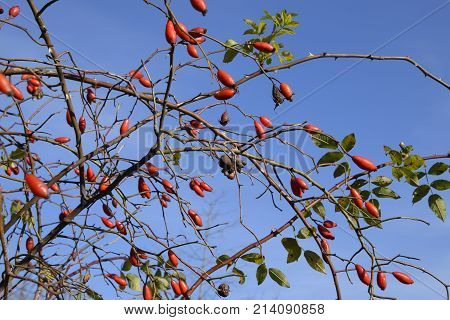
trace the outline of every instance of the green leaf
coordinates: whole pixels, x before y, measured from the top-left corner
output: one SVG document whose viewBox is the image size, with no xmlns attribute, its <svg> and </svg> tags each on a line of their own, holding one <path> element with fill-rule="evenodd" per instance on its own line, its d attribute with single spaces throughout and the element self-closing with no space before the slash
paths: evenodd
<svg viewBox="0 0 450 320">
<path fill-rule="evenodd" d="M 372 190 L 372 191 L 377 197 L 382 198 L 388 198 L 399 199 L 400 197 L 399 195 L 392 190 L 388 188 L 384 187 L 377 187 Z"/>
<path fill-rule="evenodd" d="M 354 133 L 351 133 L 344 138 L 341 143 L 342 148 L 347 152 L 348 152 L 351 150 L 352 150 L 356 143 L 356 139 Z"/>
<path fill-rule="evenodd" d="M 240 257 L 242 259 L 245 261 L 254 263 L 259 264 L 263 263 L 264 261 L 264 256 L 258 253 L 248 253 L 250 254 L 246 254 Z"/>
<path fill-rule="evenodd" d="M 293 60 L 294 56 L 290 51 L 285 50 L 278 54 L 277 55 L 279 58 L 280 63 L 287 62 Z"/>
<path fill-rule="evenodd" d="M 304 209 L 304 213 L 302 214 L 306 217 L 304 218 L 309 218 L 312 214 L 310 210 L 308 209 Z M 306 203 L 305 201 L 305 205 L 306 207 Z"/>
<path fill-rule="evenodd" d="M 257 27 L 257 25 L 253 20 L 249 19 L 244 19 L 244 22 L 252 27 L 256 29 Z"/>
<path fill-rule="evenodd" d="M 288 254 L 287 259 L 287 263 L 291 263 L 298 260 L 299 259 L 301 255 L 301 251 L 302 251 L 296 239 L 292 238 L 283 238 L 281 242 L 285 249 L 287 250 Z"/>
<path fill-rule="evenodd" d="M 122 271 L 127 272 L 131 269 L 132 266 L 128 258 L 127 260 L 125 260 L 122 266 Z"/>
<path fill-rule="evenodd" d="M 368 183 L 368 181 L 363 179 L 358 179 L 354 181 L 351 185 L 351 187 L 355 189 L 359 189 Z"/>
<path fill-rule="evenodd" d="M 388 154 L 393 162 L 398 165 L 401 165 L 402 163 L 403 162 L 401 153 L 395 150 L 390 150 L 389 149 Z"/>
<path fill-rule="evenodd" d="M 17 214 L 23 207 L 23 205 L 22 201 L 18 200 L 13 200 L 11 203 L 10 209 L 10 213 L 12 216 Z M 4 208 L 0 208 L 0 210 L 2 209 Z"/>
<path fill-rule="evenodd" d="M 23 209 L 23 204 L 21 200 L 13 200 L 11 203 L 10 212 L 12 217 L 16 218 L 20 218 L 23 222 L 25 224 L 29 226 L 34 226 L 34 219 L 32 214 L 30 210 L 27 210 L 23 212 L 18 217 L 19 211 Z M 3 208 L 3 205 L 0 209 L 0 215 Z M 0 203 L 2 202 L 1 199 L 1 191 L 0 194 Z"/>
<path fill-rule="evenodd" d="M 278 284 L 283 287 L 290 288 L 290 285 L 286 277 L 282 272 L 282 271 L 276 268 L 269 268 L 269 276 Z"/>
<path fill-rule="evenodd" d="M 419 179 L 423 178 L 426 174 L 425 172 L 421 171 L 416 171 L 415 174 L 416 174 L 418 179 Z"/>
<path fill-rule="evenodd" d="M 323 202 L 319 202 L 317 203 L 313 206 L 313 210 L 323 218 L 325 218 L 325 213 L 326 211 L 324 205 L 321 203 Z"/>
<path fill-rule="evenodd" d="M 152 275 L 152 272 L 149 265 L 149 261 L 145 261 L 147 262 L 144 262 L 140 268 L 141 271 L 150 276 Z"/>
<path fill-rule="evenodd" d="M 440 162 L 436 162 L 438 163 L 433 164 L 431 168 L 429 169 L 428 173 L 431 175 L 440 175 L 448 170 L 448 166 L 446 163 Z"/>
<path fill-rule="evenodd" d="M 182 153 L 178 151 L 174 153 L 172 157 L 173 164 L 179 166 L 180 164 L 181 154 Z"/>
<path fill-rule="evenodd" d="M 307 249 L 304 253 L 304 255 L 308 264 L 310 265 L 310 267 L 319 272 L 326 274 L 326 271 L 324 263 L 322 259 L 319 255 L 312 251 L 308 250 Z"/>
<path fill-rule="evenodd" d="M 359 219 L 361 210 L 355 205 L 352 203 L 351 203 L 348 208 L 347 211 L 348 211 L 350 215 L 348 220 L 349 228 L 353 230 L 356 226 L 357 228 L 357 219 L 358 217 Z"/>
<path fill-rule="evenodd" d="M 384 176 L 379 176 L 372 180 L 372 183 L 378 186 L 385 187 L 391 184 L 393 180 L 391 178 Z"/>
<path fill-rule="evenodd" d="M 89 288 L 86 291 L 87 296 L 94 300 L 103 300 L 102 296 L 100 294 Z"/>
<path fill-rule="evenodd" d="M 435 213 L 437 217 L 443 221 L 445 221 L 446 215 L 446 207 L 445 202 L 442 197 L 436 194 L 432 194 L 428 199 L 429 206 L 431 210 Z"/>
<path fill-rule="evenodd" d="M 340 160 L 343 156 L 344 155 L 340 152 L 336 151 L 337 152 L 329 152 L 327 153 L 319 159 L 318 164 L 318 165 L 331 164 L 336 162 Z"/>
<path fill-rule="evenodd" d="M 169 289 L 170 285 L 168 280 L 164 277 L 156 276 L 154 278 L 154 283 L 157 289 L 158 288 L 160 290 L 165 290 Z"/>
<path fill-rule="evenodd" d="M 408 168 L 413 171 L 418 169 L 423 165 L 425 161 L 424 160 L 421 156 L 417 155 L 409 155 L 404 161 L 404 165 Z"/>
<path fill-rule="evenodd" d="M 226 52 L 225 53 L 223 60 L 224 63 L 228 63 L 232 62 L 239 52 L 231 48 L 228 48 Z M 239 44 L 235 41 L 231 39 L 230 39 L 226 41 L 225 44 L 227 47 L 233 47 Z"/>
<path fill-rule="evenodd" d="M 402 154 L 407 155 L 409 155 L 412 150 L 413 150 L 413 146 L 411 145 L 406 146 L 404 142 L 401 142 L 399 145 L 401 149 Z"/>
<path fill-rule="evenodd" d="M 265 31 L 266 26 L 266 22 L 262 21 L 258 24 L 257 29 L 257 33 L 259 34 L 263 34 Z"/>
<path fill-rule="evenodd" d="M 366 201 L 370 196 L 371 192 L 368 190 L 362 190 L 360 193 L 361 196 L 364 201 Z"/>
<path fill-rule="evenodd" d="M 250 34 L 255 34 L 257 33 L 256 30 L 252 29 L 248 29 L 246 30 L 245 30 L 243 34 L 245 35 Z"/>
<path fill-rule="evenodd" d="M 402 173 L 405 178 L 406 182 L 415 187 L 418 187 L 420 184 L 419 179 L 416 173 L 406 167 L 402 167 L 404 168 L 400 168 L 400 169 Z"/>
<path fill-rule="evenodd" d="M 229 258 L 231 258 L 227 255 L 223 255 L 219 256 L 216 260 L 217 265 L 218 264 L 221 263 Z"/>
<path fill-rule="evenodd" d="M 237 55 L 238 53 L 238 51 L 232 49 L 228 49 L 225 53 L 223 60 L 224 63 L 228 63 L 232 62 Z"/>
<path fill-rule="evenodd" d="M 342 197 L 344 198 L 338 198 L 338 204 L 340 205 L 339 207 L 336 203 L 335 208 L 335 212 L 337 212 L 341 211 L 340 206 L 344 208 L 347 208 L 349 206 L 350 200 L 350 199 Z"/>
<path fill-rule="evenodd" d="M 256 273 L 256 277 L 258 285 L 262 284 L 266 278 L 268 273 L 268 272 L 267 268 L 265 264 L 261 264 L 257 269 Z"/>
<path fill-rule="evenodd" d="M 219 256 L 216 260 L 216 264 L 220 263 L 228 259 L 230 257 L 227 255 L 223 255 Z M 229 268 L 233 263 L 231 260 L 230 262 L 228 262 L 226 269 L 228 270 Z"/>
<path fill-rule="evenodd" d="M 342 162 L 338 164 L 333 174 L 333 177 L 336 178 L 347 172 L 349 172 L 349 166 L 348 162 Z"/>
<path fill-rule="evenodd" d="M 335 149 L 337 149 L 338 145 L 338 141 L 337 141 L 331 137 L 321 133 L 310 133 L 311 137 L 314 144 L 320 148 Z"/>
<path fill-rule="evenodd" d="M 450 181 L 441 179 L 433 181 L 430 185 L 432 185 L 430 186 L 437 190 L 442 191 L 446 190 L 450 188 Z"/>
<path fill-rule="evenodd" d="M 224 43 L 226 47 L 233 47 L 239 44 L 234 40 L 233 39 L 229 39 Z"/>
<path fill-rule="evenodd" d="M 237 275 L 239 276 L 239 284 L 244 284 L 246 279 L 245 276 L 244 272 L 236 268 L 233 268 L 232 272 Z"/>
<path fill-rule="evenodd" d="M 177 278 L 182 279 L 186 281 L 186 275 L 182 272 L 178 270 L 177 270 L 173 272 L 173 276 L 175 276 Z M 170 274 L 169 276 L 166 272 L 165 277 L 169 282 L 171 279 Z"/>
<path fill-rule="evenodd" d="M 430 191 L 430 187 L 427 185 L 422 185 L 418 187 L 413 191 L 413 197 L 412 202 L 415 203 L 419 201 L 426 196 L 429 192 Z"/>
<path fill-rule="evenodd" d="M 128 284 L 129 288 L 136 291 L 140 291 L 141 289 L 140 283 L 140 279 L 137 275 L 130 273 L 126 274 L 126 276 L 128 280 Z"/>
<path fill-rule="evenodd" d="M 10 158 L 11 158 L 15 160 L 23 159 L 25 156 L 25 151 L 22 149 L 17 148 L 17 149 L 12 152 L 11 151 Z"/>
<path fill-rule="evenodd" d="M 402 168 L 394 167 L 392 169 L 392 175 L 395 179 L 396 178 L 399 182 L 400 180 L 403 176 L 403 173 L 401 169 Z"/>
<path fill-rule="evenodd" d="M 313 234 L 310 231 L 307 227 L 303 227 L 298 233 L 296 237 L 302 239 L 306 239 L 312 237 Z M 314 226 L 313 229 L 314 230 L 315 230 Z"/>
</svg>

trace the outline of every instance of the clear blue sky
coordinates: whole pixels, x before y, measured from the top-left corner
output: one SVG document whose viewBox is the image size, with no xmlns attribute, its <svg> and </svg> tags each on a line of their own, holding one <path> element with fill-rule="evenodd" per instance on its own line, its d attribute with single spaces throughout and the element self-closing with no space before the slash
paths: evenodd
<svg viewBox="0 0 450 320">
<path fill-rule="evenodd" d="M 277 78 L 290 83 L 296 93 L 295 104 L 284 104 L 274 113 L 269 82 L 263 79 L 247 83 L 240 88 L 241 94 L 233 100 L 249 113 L 269 116 L 274 123 L 310 121 L 340 139 L 353 131 L 357 137 L 356 152 L 379 162 L 386 161 L 382 145 L 397 146 L 400 141 L 414 145 L 416 153 L 425 155 L 448 152 L 450 134 L 448 126 L 450 98 L 449 91 L 427 78 L 406 62 L 390 62 L 346 60 L 319 60 L 277 73 Z M 296 35 L 284 38 L 286 46 L 297 57 L 323 52 L 348 53 L 370 53 L 384 55 L 409 55 L 432 72 L 450 82 L 450 41 L 450 2 L 445 0 L 352 1 L 258 1 L 252 0 L 208 1 L 209 12 L 206 18 L 194 12 L 186 1 L 174 1 L 173 11 L 188 27 L 205 26 L 210 34 L 219 39 L 243 40 L 244 18 L 258 19 L 263 13 L 263 8 L 273 13 L 284 8 L 299 15 L 300 26 Z M 85 68 L 109 70 L 116 73 L 126 73 L 155 50 L 166 45 L 164 38 L 164 21 L 161 15 L 141 1 L 60 1 L 43 16 L 59 50 L 72 50 L 79 65 Z M 410 205 L 412 188 L 393 184 L 393 188 L 405 197 L 399 201 L 383 200 L 382 205 L 384 216 L 404 215 L 425 218 L 433 224 L 429 227 L 411 222 L 394 222 L 387 224 L 382 232 L 371 232 L 371 237 L 381 254 L 389 256 L 399 253 L 422 258 L 422 265 L 450 282 L 450 257 L 448 253 L 449 222 L 442 223 L 430 211 L 425 203 Z M 335 299 L 330 275 L 324 276 L 310 269 L 303 258 L 297 263 L 285 264 L 286 254 L 278 237 L 265 246 L 266 264 L 283 270 L 292 285 L 290 289 L 281 288 L 269 279 L 256 290 L 255 265 L 240 262 L 239 266 L 249 277 L 244 287 L 232 281 L 232 298 Z M 279 226 L 293 214 L 285 204 L 281 213 L 272 207 L 270 198 L 254 199 L 263 189 L 259 186 L 252 186 L 246 177 L 243 192 L 246 198 L 243 208 L 246 223 L 261 237 L 273 227 Z M 423 298 L 440 299 L 444 291 L 428 278 L 408 269 L 417 282 L 411 287 L 403 287 L 390 278 L 387 295 L 407 299 Z M 210 180 L 222 202 L 218 222 L 237 221 L 239 217 L 236 184 L 223 179 L 219 172 L 217 178 Z M 191 71 L 179 74 L 174 89 L 180 99 L 214 89 L 215 85 L 204 71 Z M 17 32 L 1 31 L 0 57 L 32 57 L 43 53 Z M 254 240 L 241 226 L 235 225 L 215 241 L 219 254 L 229 254 Z M 350 255 L 356 242 L 345 228 L 336 230 L 337 240 L 333 242 L 332 250 Z M 349 299 L 367 298 L 366 289 L 357 281 L 352 285 L 341 275 L 343 297 Z M 254 64 L 238 58 L 235 63 L 224 66 L 236 79 L 255 69 Z M 165 74 L 168 61 L 162 56 L 148 66 L 153 79 Z M 139 148 L 129 140 L 123 154 L 137 158 Z M 195 208 L 205 208 L 214 195 L 210 195 L 204 200 L 192 199 Z M 156 202 L 153 209 L 147 209 L 150 221 L 160 221 Z M 233 124 L 252 125 L 250 121 L 232 113 Z M 319 180 L 327 186 L 332 186 L 331 174 L 325 170 Z M 91 285 L 100 291 L 105 289 L 103 279 L 93 279 Z M 321 155 L 309 141 L 298 141 L 315 155 Z M 328 206 L 328 216 L 344 226 L 343 220 Z M 177 63 L 189 59 L 181 47 L 176 57 Z M 32 21 L 22 17 L 17 19 L 36 33 Z M 176 209 L 168 211 L 169 221 L 178 221 Z M 303 240 L 302 248 L 316 250 L 312 242 Z M 129 108 L 125 104 L 119 113 L 123 118 L 128 114 Z M 60 127 L 60 135 L 71 134 L 70 128 Z M 144 110 L 132 115 L 137 120 L 146 115 Z M 279 156 L 282 151 L 276 146 L 270 153 Z M 108 289 L 104 298 L 114 298 L 113 292 Z M 25 7 L 22 14 L 31 19 L 30 11 Z M 62 114 L 53 123 L 57 126 L 64 119 Z M 208 119 L 215 120 L 218 114 L 206 114 Z M 221 66 L 221 56 L 213 60 Z M 206 43 L 206 49 L 218 48 Z M 14 1 L 24 7 L 25 1 Z M 284 236 L 293 236 L 289 229 Z M 60 105 L 53 110 L 63 110 Z"/>
</svg>

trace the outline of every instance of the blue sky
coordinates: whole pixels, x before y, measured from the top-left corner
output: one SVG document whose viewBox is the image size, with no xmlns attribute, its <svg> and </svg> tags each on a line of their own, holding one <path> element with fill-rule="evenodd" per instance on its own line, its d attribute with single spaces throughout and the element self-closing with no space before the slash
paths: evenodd
<svg viewBox="0 0 450 320">
<path fill-rule="evenodd" d="M 266 79 L 260 79 L 244 84 L 238 97 L 233 100 L 249 113 L 269 116 L 274 123 L 310 121 L 340 139 L 353 131 L 357 137 L 355 152 L 379 162 L 385 161 L 383 145 L 396 146 L 402 141 L 415 146 L 415 152 L 425 155 L 448 152 L 450 100 L 448 90 L 426 78 L 411 65 L 399 61 L 317 60 L 276 74 L 277 78 L 291 84 L 296 94 L 294 104 L 285 103 L 274 113 L 270 85 Z M 410 56 L 433 73 L 450 82 L 450 45 L 448 34 L 450 26 L 450 2 L 441 0 L 357 1 L 238 1 L 208 1 L 209 12 L 205 18 L 193 11 L 187 1 L 174 1 L 173 9 L 178 18 L 190 27 L 205 26 L 210 34 L 219 39 L 243 41 L 244 18 L 258 19 L 265 9 L 273 13 L 284 8 L 299 15 L 300 26 L 296 35 L 285 38 L 284 44 L 298 57 L 321 52 L 346 53 L 363 53 Z M 126 73 L 155 50 L 166 45 L 163 32 L 165 23 L 161 15 L 141 1 L 60 1 L 43 16 L 59 51 L 71 49 L 81 67 L 91 69 L 105 69 L 117 73 Z M 380 253 L 387 256 L 401 253 L 422 258 L 421 265 L 450 282 L 450 257 L 447 253 L 449 225 L 438 220 L 422 202 L 411 207 L 412 187 L 394 184 L 393 188 L 405 197 L 398 201 L 382 200 L 384 216 L 405 215 L 424 218 L 433 223 L 429 227 L 411 222 L 394 222 L 385 226 L 383 232 L 375 231 L 370 234 Z M 303 258 L 298 263 L 284 264 L 286 255 L 279 238 L 270 242 L 264 249 L 267 265 L 280 268 L 287 276 L 291 284 L 291 289 L 280 288 L 268 278 L 256 291 L 255 266 L 247 263 L 238 265 L 249 275 L 245 286 L 232 282 L 232 298 L 335 299 L 330 276 L 324 276 L 310 269 Z M 270 197 L 255 199 L 263 190 L 259 185 L 251 186 L 249 179 L 243 178 L 247 185 L 242 190 L 246 198 L 243 208 L 246 223 L 261 237 L 272 228 L 280 225 L 293 215 L 284 204 L 281 214 L 272 207 Z M 219 222 L 239 220 L 236 184 L 225 180 L 219 172 L 217 178 L 207 180 L 213 184 L 216 192 L 205 200 L 190 199 L 199 212 L 206 211 L 208 201 L 220 196 Z M 406 299 L 440 299 L 444 291 L 421 274 L 408 269 L 416 278 L 416 285 L 405 288 L 389 278 L 388 295 Z M 191 70 L 178 74 L 174 89 L 180 99 L 214 89 L 215 85 L 204 71 Z M 1 31 L 0 40 L 3 44 L 0 50 L 0 57 L 42 55 L 44 50 L 38 49 L 19 33 Z M 214 240 L 219 254 L 230 253 L 254 240 L 240 225 L 235 225 Z M 350 254 L 356 242 L 346 230 L 338 228 L 332 248 L 338 252 Z M 341 275 L 344 299 L 366 299 L 366 289 L 357 281 L 352 285 Z M 236 79 L 255 69 L 254 63 L 238 58 L 234 63 L 224 66 Z M 168 59 L 162 55 L 148 66 L 152 78 L 159 78 L 167 71 Z M 23 7 L 23 17 L 16 19 L 38 34 L 24 1 L 14 1 Z M 129 139 L 123 153 L 135 158 L 144 151 Z M 111 289 L 104 286 L 101 278 L 92 279 L 92 287 L 105 292 L 105 298 L 115 298 Z M 249 126 L 251 122 L 230 111 L 234 125 Z M 332 187 L 331 173 L 324 169 L 318 181 Z M 298 140 L 317 157 L 323 154 L 308 141 Z M 55 119 L 54 124 L 61 135 L 70 135 L 71 131 Z M 327 205 L 329 216 L 344 227 L 344 221 Z M 153 215 L 148 219 L 156 224 L 161 222 L 156 209 L 149 209 Z M 199 159 L 190 157 L 181 163 L 194 168 Z M 189 59 L 181 47 L 175 61 L 182 62 Z M 177 210 L 169 209 L 169 221 L 177 224 Z M 270 149 L 272 157 L 283 154 L 278 145 Z M 119 111 L 119 117 L 125 117 L 130 109 L 124 104 Z M 146 115 L 145 110 L 139 110 L 131 118 L 137 120 Z M 302 248 L 314 249 L 312 242 L 302 240 Z M 216 120 L 218 114 L 205 114 L 209 120 Z M 213 61 L 222 66 L 221 55 Z M 62 104 L 51 109 L 62 111 Z M 206 49 L 218 48 L 207 43 Z M 112 120 L 113 112 L 104 115 Z M 287 230 L 285 236 L 292 236 L 292 231 Z"/>
</svg>

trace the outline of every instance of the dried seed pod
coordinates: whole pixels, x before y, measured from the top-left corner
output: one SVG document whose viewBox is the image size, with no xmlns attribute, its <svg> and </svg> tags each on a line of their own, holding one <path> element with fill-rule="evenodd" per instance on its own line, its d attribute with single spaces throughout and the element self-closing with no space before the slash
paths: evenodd
<svg viewBox="0 0 450 320">
<path fill-rule="evenodd" d="M 219 122 L 222 126 L 226 126 L 229 122 L 230 120 L 229 115 L 227 111 L 224 111 L 221 116 L 219 120 Z"/>
<path fill-rule="evenodd" d="M 221 297 L 228 297 L 230 293 L 230 289 L 228 284 L 223 283 L 219 285 L 217 292 Z"/>
<path fill-rule="evenodd" d="M 281 92 L 277 86 L 273 85 L 272 90 L 272 98 L 276 106 L 276 107 L 283 103 L 284 102 L 284 98 Z"/>
</svg>

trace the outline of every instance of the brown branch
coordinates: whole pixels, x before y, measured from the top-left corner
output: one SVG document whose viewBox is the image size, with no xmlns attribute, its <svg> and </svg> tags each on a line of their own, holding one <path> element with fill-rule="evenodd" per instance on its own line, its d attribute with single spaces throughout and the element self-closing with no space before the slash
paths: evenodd
<svg viewBox="0 0 450 320">
<path fill-rule="evenodd" d="M 209 276 L 223 267 L 233 262 L 250 250 L 260 245 L 265 243 L 276 236 L 281 233 L 293 224 L 297 220 L 302 217 L 303 217 L 303 213 L 315 204 L 322 201 L 321 199 L 317 199 L 310 204 L 307 208 L 296 213 L 296 215 L 291 218 L 281 226 L 271 232 L 261 239 L 250 244 L 240 250 L 228 258 L 215 265 L 203 273 L 202 277 L 196 280 L 189 290 L 188 295 L 191 295 L 202 282 L 208 279 Z M 327 191 L 331 193 L 336 190 L 343 185 L 349 181 L 354 180 L 358 178 L 367 174 L 367 172 L 362 172 L 352 176 L 347 179 L 341 181 Z M 450 154 L 443 154 L 439 155 L 435 155 L 423 157 L 424 160 L 432 160 L 436 159 L 449 158 Z M 377 166 L 378 170 L 386 166 L 392 165 L 392 162 L 387 162 Z"/>
</svg>

